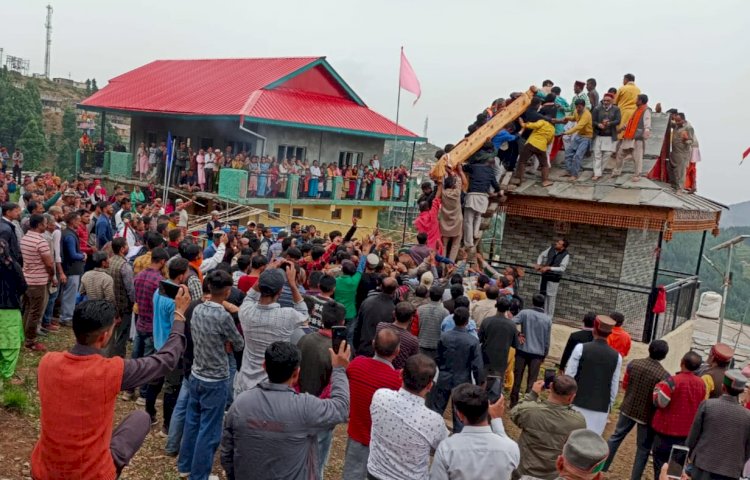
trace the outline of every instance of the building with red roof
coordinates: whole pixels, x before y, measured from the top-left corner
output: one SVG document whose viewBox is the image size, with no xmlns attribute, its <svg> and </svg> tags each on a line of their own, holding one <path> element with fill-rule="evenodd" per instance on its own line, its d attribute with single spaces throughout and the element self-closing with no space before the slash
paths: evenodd
<svg viewBox="0 0 750 480">
<path fill-rule="evenodd" d="M 111 180 L 135 183 L 133 154 L 141 143 L 158 145 L 166 141 L 169 131 L 178 146 L 182 141 L 195 152 L 210 147 L 235 154 L 245 151 L 249 156 L 274 157 L 279 161 L 294 158 L 325 164 L 336 163 L 340 167 L 361 163 L 366 164 L 377 155 L 382 157 L 386 139 L 419 143 L 426 140 L 370 109 L 323 57 L 297 57 L 291 58 L 202 59 L 190 60 L 157 60 L 111 79 L 106 86 L 78 104 L 80 109 L 131 118 L 128 153 L 111 152 L 103 175 Z M 325 186 L 330 190 L 320 197 L 304 196 L 297 187 L 304 179 L 296 174 L 289 174 L 283 191 L 276 194 L 254 195 L 249 187 L 254 180 L 247 169 L 221 168 L 218 186 L 209 186 L 209 192 L 200 194 L 211 206 L 218 199 L 254 206 L 267 212 L 255 220 L 274 225 L 288 225 L 292 219 L 301 221 L 310 218 L 333 225 L 358 217 L 362 226 L 376 226 L 378 208 L 408 205 L 408 198 L 395 199 L 381 196 L 381 181 L 377 178 L 363 201 L 346 194 L 348 179 L 328 177 Z M 417 190 L 410 179 L 407 186 L 399 185 L 410 193 Z M 408 165 L 411 158 L 400 158 L 398 162 Z"/>
<path fill-rule="evenodd" d="M 157 60 L 111 79 L 108 85 L 80 103 L 79 109 L 123 114 L 131 117 L 131 152 L 143 141 L 147 143 L 164 141 L 168 130 L 179 140 L 189 139 L 192 146 L 222 148 L 230 145 L 235 153 L 244 150 L 254 154 L 281 157 L 292 155 L 322 162 L 340 161 L 342 166 L 351 161 L 365 162 L 374 155 L 381 155 L 385 138 L 420 142 L 424 139 L 370 109 L 323 57 L 287 58 L 209 59 L 201 60 Z"/>
</svg>

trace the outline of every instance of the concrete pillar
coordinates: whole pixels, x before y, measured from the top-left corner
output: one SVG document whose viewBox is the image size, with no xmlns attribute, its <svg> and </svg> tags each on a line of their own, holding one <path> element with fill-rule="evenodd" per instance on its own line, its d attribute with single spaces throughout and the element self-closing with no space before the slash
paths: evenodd
<svg viewBox="0 0 750 480">
<path fill-rule="evenodd" d="M 287 185 L 287 198 L 292 199 L 298 199 L 299 183 L 300 178 L 298 174 L 289 174 Z"/>
<path fill-rule="evenodd" d="M 338 176 L 333 178 L 333 184 L 332 189 L 333 187 L 332 198 L 334 200 L 338 200 L 342 198 L 342 192 L 343 178 Z"/>
<path fill-rule="evenodd" d="M 382 180 L 378 178 L 374 178 L 373 189 L 373 195 L 371 199 L 369 200 L 377 201 L 381 200 L 382 182 Z"/>
</svg>

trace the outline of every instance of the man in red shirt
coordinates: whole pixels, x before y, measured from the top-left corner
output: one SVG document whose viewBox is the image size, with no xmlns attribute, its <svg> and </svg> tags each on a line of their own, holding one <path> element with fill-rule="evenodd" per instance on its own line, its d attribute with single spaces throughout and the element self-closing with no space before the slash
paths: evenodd
<svg viewBox="0 0 750 480">
<path fill-rule="evenodd" d="M 348 437 L 343 475 L 344 480 L 356 479 L 361 480 L 367 475 L 367 466 L 372 422 L 370 412 L 370 405 L 374 394 L 378 389 L 383 388 L 398 390 L 401 385 L 401 374 L 393 368 L 392 361 L 398 356 L 400 339 L 399 334 L 392 329 L 385 328 L 378 331 L 373 341 L 374 349 L 374 357 L 359 356 L 350 362 L 347 371 L 350 388 L 350 417 L 348 427 Z"/>
<path fill-rule="evenodd" d="M 268 261 L 266 257 L 261 255 L 257 255 L 251 258 L 251 270 L 248 275 L 244 275 L 239 278 L 237 286 L 243 293 L 247 293 L 255 284 L 257 282 L 260 275 L 267 267 Z"/>
<path fill-rule="evenodd" d="M 608 338 L 608 344 L 621 355 L 624 360 L 627 356 L 631 348 L 631 336 L 622 328 L 625 318 L 623 314 L 618 312 L 614 312 L 609 315 L 615 322 L 616 324 L 612 332 Z"/>
<path fill-rule="evenodd" d="M 654 478 L 658 478 L 663 464 L 667 462 L 673 445 L 684 445 L 701 402 L 705 399 L 706 391 L 705 383 L 696 373 L 702 362 L 701 356 L 691 350 L 683 356 L 681 363 L 681 371 L 656 385 L 653 395 L 653 399 L 656 411 L 652 420 L 652 427 L 654 431 L 654 437 L 652 448 L 654 471 Z"/>
</svg>

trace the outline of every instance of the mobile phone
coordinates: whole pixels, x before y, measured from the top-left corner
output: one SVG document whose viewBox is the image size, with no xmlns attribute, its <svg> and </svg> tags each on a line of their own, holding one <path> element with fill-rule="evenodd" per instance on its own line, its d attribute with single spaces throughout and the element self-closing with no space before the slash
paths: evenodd
<svg viewBox="0 0 750 480">
<path fill-rule="evenodd" d="M 496 403 L 502 395 L 503 383 L 503 378 L 496 376 L 491 376 L 487 375 L 487 386 L 488 384 L 487 392 L 489 403 L 492 404 Z"/>
<path fill-rule="evenodd" d="M 180 286 L 165 280 L 160 280 L 160 289 L 162 293 L 170 298 L 175 299 L 178 292 L 179 292 Z"/>
<path fill-rule="evenodd" d="M 553 382 L 556 375 L 556 370 L 554 369 L 545 369 L 544 372 L 544 389 L 549 389 L 552 382 Z"/>
<path fill-rule="evenodd" d="M 684 472 L 688 457 L 689 451 L 688 447 L 680 445 L 673 445 L 670 454 L 667 470 L 667 478 L 669 479 L 680 480 Z"/>
<path fill-rule="evenodd" d="M 334 326 L 331 328 L 332 332 L 332 347 L 335 353 L 338 353 L 341 342 L 346 340 L 347 336 L 347 326 Z"/>
</svg>

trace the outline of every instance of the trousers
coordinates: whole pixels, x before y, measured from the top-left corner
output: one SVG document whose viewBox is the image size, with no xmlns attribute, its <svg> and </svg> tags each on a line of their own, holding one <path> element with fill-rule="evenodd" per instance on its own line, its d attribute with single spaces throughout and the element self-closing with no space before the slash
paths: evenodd
<svg viewBox="0 0 750 480">
<path fill-rule="evenodd" d="M 686 437 L 678 437 L 666 435 L 655 432 L 653 437 L 652 450 L 654 473 L 654 478 L 658 478 L 663 465 L 669 461 L 672 445 L 684 445 L 685 443 Z"/>
<path fill-rule="evenodd" d="M 214 456 L 221 439 L 223 417 L 226 400 L 226 385 L 224 381 L 207 382 L 191 376 L 189 380 L 190 391 L 185 424 L 178 462 L 178 472 L 183 473 L 190 473 L 190 480 L 207 480 L 212 470 Z"/>
<path fill-rule="evenodd" d="M 606 165 L 605 156 L 609 156 L 614 151 L 612 138 L 608 136 L 598 136 L 594 138 L 593 147 L 593 177 L 601 177 L 603 174 L 604 166 Z"/>
<path fill-rule="evenodd" d="M 188 378 L 183 378 L 175 406 L 174 407 L 169 424 L 168 434 L 168 438 L 165 450 L 167 454 L 178 455 L 182 438 L 189 396 L 189 387 Z"/>
<path fill-rule="evenodd" d="M 42 319 L 42 326 L 45 327 L 49 326 L 51 323 L 55 306 L 56 301 L 60 292 L 59 288 L 52 292 L 48 292 L 48 298 L 45 309 Z"/>
<path fill-rule="evenodd" d="M 73 313 L 76 305 L 76 298 L 79 288 L 81 275 L 68 275 L 66 283 L 62 285 L 60 294 L 61 308 L 61 313 L 60 320 L 64 323 L 70 323 L 73 317 Z"/>
<path fill-rule="evenodd" d="M 360 443 L 348 437 L 346 448 L 342 480 L 363 480 L 367 474 L 367 464 L 369 457 L 369 446 Z"/>
<path fill-rule="evenodd" d="M 22 299 L 24 331 L 26 341 L 26 345 L 30 345 L 35 342 L 37 335 L 37 329 L 45 311 L 47 305 L 48 295 L 48 289 L 47 285 L 29 285 Z"/>
<path fill-rule="evenodd" d="M 483 214 L 470 208 L 465 208 L 464 211 L 464 237 L 463 235 L 464 246 L 469 247 L 473 247 L 478 239 L 474 236 L 480 237 L 480 227 Z"/>
<path fill-rule="evenodd" d="M 638 423 L 620 412 L 615 430 L 608 440 L 609 452 L 610 452 L 604 467 L 604 472 L 608 471 L 611 464 L 622 442 L 627 436 L 634 426 L 637 428 L 636 446 L 636 452 L 632 467 L 630 480 L 640 480 L 646 467 L 651 449 L 653 440 L 653 431 L 648 425 Z"/>
<path fill-rule="evenodd" d="M 118 475 L 134 456 L 137 451 L 139 450 L 150 430 L 150 420 L 147 413 L 139 410 L 131 413 L 116 427 L 112 434 L 110 446 L 110 450 Z"/>
<path fill-rule="evenodd" d="M 544 278 L 543 277 L 540 286 L 540 293 L 545 295 L 545 311 L 550 317 L 554 318 L 554 315 L 556 303 L 556 298 L 559 288 L 559 282 L 550 281 Z"/>
<path fill-rule="evenodd" d="M 584 156 L 588 150 L 591 142 L 591 138 L 587 138 L 579 135 L 576 135 L 571 141 L 569 146 L 565 149 L 565 160 L 567 172 L 573 177 L 578 177 L 580 174 L 582 161 Z"/>
<path fill-rule="evenodd" d="M 645 144 L 643 140 L 634 140 L 633 147 L 626 147 L 627 144 L 620 142 L 617 151 L 615 159 L 615 166 L 612 173 L 613 176 L 621 175 L 624 162 L 631 159 L 634 161 L 634 172 L 635 176 L 640 176 L 642 172 L 643 159 L 645 148 Z"/>
<path fill-rule="evenodd" d="M 537 379 L 539 374 L 540 368 L 544 360 L 542 356 L 524 352 L 516 349 L 513 387 L 510 394 L 511 403 L 511 407 L 515 406 L 518 402 L 524 370 L 528 367 L 526 394 L 530 391 L 533 384 Z"/>
<path fill-rule="evenodd" d="M 120 322 L 115 328 L 112 336 L 105 350 L 105 353 L 108 358 L 118 356 L 125 359 L 130 330 L 132 313 L 121 314 Z"/>
<path fill-rule="evenodd" d="M 667 162 L 667 169 L 670 183 L 675 190 L 678 190 L 684 188 L 687 169 L 689 162 L 689 155 L 677 154 L 673 152 Z"/>
</svg>

